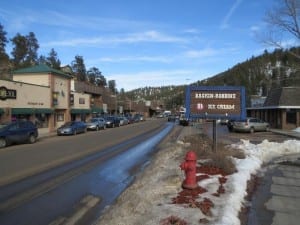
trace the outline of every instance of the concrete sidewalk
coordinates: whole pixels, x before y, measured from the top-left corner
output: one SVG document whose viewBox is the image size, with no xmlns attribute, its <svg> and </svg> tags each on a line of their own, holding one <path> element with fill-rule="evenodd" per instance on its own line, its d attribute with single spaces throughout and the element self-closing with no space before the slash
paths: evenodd
<svg viewBox="0 0 300 225">
<path fill-rule="evenodd" d="M 284 135 L 292 138 L 299 139 L 300 139 L 300 132 L 297 132 L 292 130 L 288 130 L 274 129 L 270 129 L 271 132 L 278 134 Z"/>
<path fill-rule="evenodd" d="M 300 207 L 300 161 L 299 159 L 288 165 L 279 165 L 278 169 L 279 173 L 272 175 L 272 182 L 270 190 L 272 195 L 265 204 L 267 209 L 274 213 L 272 225 L 281 225 L 285 224 L 290 225 L 298 225 L 300 220 L 300 213 L 299 215 Z"/>
<path fill-rule="evenodd" d="M 51 132 L 50 133 L 48 128 L 39 128 L 38 131 L 38 139 L 44 139 L 42 138 L 52 137 L 57 135 L 56 131 Z"/>
</svg>

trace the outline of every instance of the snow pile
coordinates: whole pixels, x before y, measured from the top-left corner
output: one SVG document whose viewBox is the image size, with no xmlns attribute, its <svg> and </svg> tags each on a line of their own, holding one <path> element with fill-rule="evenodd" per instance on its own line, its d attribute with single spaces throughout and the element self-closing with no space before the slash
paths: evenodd
<svg viewBox="0 0 300 225">
<path fill-rule="evenodd" d="M 235 225 L 240 225 L 238 214 L 244 203 L 244 198 L 246 195 L 247 181 L 250 180 L 251 174 L 255 174 L 261 167 L 265 163 L 277 157 L 289 154 L 300 153 L 300 141 L 293 140 L 289 140 L 282 143 L 270 142 L 266 140 L 259 144 L 255 145 L 246 140 L 243 140 L 239 143 L 230 146 L 235 149 L 240 149 L 244 151 L 246 156 L 245 159 L 233 159 L 236 165 L 237 173 L 227 176 L 227 181 L 224 185 L 225 189 L 225 193 L 218 196 L 213 195 L 219 187 L 219 183 L 218 179 L 220 175 L 211 176 L 207 179 L 198 182 L 199 185 L 209 191 L 200 195 L 199 199 L 209 198 L 213 202 L 214 206 L 211 210 L 212 216 L 206 216 L 197 208 L 192 208 L 181 205 L 171 204 L 171 199 L 176 196 L 181 190 L 181 184 L 184 178 L 184 173 L 180 170 L 179 166 L 184 158 L 185 151 L 183 145 L 179 143 L 170 144 L 158 153 L 151 165 L 145 170 L 132 186 L 127 189 L 119 198 L 116 203 L 105 211 L 97 224 L 100 225 L 108 224 L 119 225 L 158 225 L 162 220 L 171 216 L 176 216 L 187 222 L 187 224 L 199 224 L 200 219 L 206 218 L 208 222 L 206 224 Z"/>
<path fill-rule="evenodd" d="M 297 128 L 292 131 L 299 132 L 300 134 L 300 127 L 297 127 Z"/>
<path fill-rule="evenodd" d="M 229 195 L 225 197 L 226 199 L 223 211 L 218 223 L 215 224 L 230 225 L 237 225 L 241 223 L 238 218 L 238 214 L 241 208 L 244 201 L 244 197 L 246 196 L 247 181 L 251 179 L 250 178 L 251 174 L 255 174 L 257 170 L 261 168 L 262 164 L 280 156 L 289 154 L 300 153 L 300 141 L 293 140 L 289 140 L 282 143 L 270 142 L 265 140 L 260 144 L 252 144 L 247 140 L 242 140 L 241 139 L 242 143 L 236 144 L 231 146 L 234 148 L 240 149 L 244 151 L 246 155 L 246 159 L 234 159 L 238 172 L 232 175 L 228 176 L 228 180 L 225 185 L 225 189 L 230 191 Z"/>
</svg>

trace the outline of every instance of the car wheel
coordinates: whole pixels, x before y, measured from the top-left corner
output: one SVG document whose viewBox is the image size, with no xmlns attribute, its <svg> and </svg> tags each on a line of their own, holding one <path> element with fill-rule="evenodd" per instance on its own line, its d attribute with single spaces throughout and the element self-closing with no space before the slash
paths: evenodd
<svg viewBox="0 0 300 225">
<path fill-rule="evenodd" d="M 0 148 L 6 147 L 7 143 L 5 138 L 0 138 Z"/>
<path fill-rule="evenodd" d="M 250 128 L 250 133 L 254 133 L 255 131 L 253 127 Z"/>
<path fill-rule="evenodd" d="M 36 136 L 32 134 L 29 136 L 28 143 L 32 144 L 36 142 Z"/>
</svg>

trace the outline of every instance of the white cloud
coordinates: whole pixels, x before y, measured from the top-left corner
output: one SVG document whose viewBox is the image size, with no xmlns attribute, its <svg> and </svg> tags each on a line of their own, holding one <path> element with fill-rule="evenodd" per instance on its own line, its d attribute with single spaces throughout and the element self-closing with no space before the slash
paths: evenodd
<svg viewBox="0 0 300 225">
<path fill-rule="evenodd" d="M 127 91 L 134 89 L 137 87 L 143 87 L 150 86 L 154 87 L 170 85 L 185 85 L 188 79 L 190 83 L 201 79 L 200 77 L 191 79 L 191 77 L 194 77 L 199 71 L 187 70 L 157 70 L 155 71 L 145 71 L 133 73 L 125 73 L 111 74 L 106 80 L 117 80 L 117 89 L 123 88 Z"/>
<path fill-rule="evenodd" d="M 262 29 L 260 28 L 262 27 L 256 26 L 258 25 L 254 25 L 250 27 L 250 29 L 252 32 L 256 32 Z"/>
<path fill-rule="evenodd" d="M 0 10 L 0 17 L 6 20 L 9 25 L 15 24 L 15 21 L 19 21 L 23 23 L 25 27 L 29 27 L 33 24 L 40 24 L 40 25 L 57 27 L 66 28 L 74 28 L 99 30 L 103 30 L 122 29 L 127 30 L 139 28 L 148 28 L 152 24 L 144 21 L 142 22 L 134 20 L 119 19 L 113 18 L 107 18 L 87 16 L 83 16 L 79 14 L 75 14 L 70 15 L 66 14 L 63 10 L 59 11 L 50 10 L 44 9 L 38 10 L 33 10 L 22 6 L 21 8 L 15 7 L 14 10 Z M 17 27 L 13 29 L 19 29 Z"/>
<path fill-rule="evenodd" d="M 120 35 L 116 37 L 89 37 L 83 38 L 67 39 L 59 41 L 52 41 L 47 43 L 43 43 L 43 46 L 62 46 L 71 47 L 80 45 L 83 46 L 97 46 L 101 45 L 106 46 L 110 44 L 114 45 L 119 44 L 128 44 L 142 42 L 146 42 L 169 43 L 181 43 L 186 42 L 188 41 L 184 39 L 179 37 L 169 35 L 153 30 L 148 31 L 133 33 L 122 35 Z"/>
<path fill-rule="evenodd" d="M 237 8 L 243 0 L 236 0 L 235 2 L 226 15 L 221 24 L 221 29 L 225 29 L 228 28 L 229 24 L 228 26 L 228 23 L 231 17 Z"/>
<path fill-rule="evenodd" d="M 183 54 L 187 57 L 190 58 L 200 58 L 212 56 L 216 55 L 218 52 L 217 50 L 210 48 L 205 48 L 207 49 L 199 50 L 193 50 L 187 51 Z"/>
<path fill-rule="evenodd" d="M 187 29 L 182 32 L 186 33 L 195 34 L 199 34 L 200 32 L 198 29 L 194 28 L 189 28 L 191 29 Z"/>
<path fill-rule="evenodd" d="M 129 56 L 125 57 L 103 57 L 95 60 L 93 61 L 102 62 L 111 62 L 116 63 L 121 62 L 132 61 L 139 62 L 137 61 L 148 62 L 154 62 L 169 63 L 173 61 L 171 58 L 172 57 L 162 56 Z"/>
</svg>

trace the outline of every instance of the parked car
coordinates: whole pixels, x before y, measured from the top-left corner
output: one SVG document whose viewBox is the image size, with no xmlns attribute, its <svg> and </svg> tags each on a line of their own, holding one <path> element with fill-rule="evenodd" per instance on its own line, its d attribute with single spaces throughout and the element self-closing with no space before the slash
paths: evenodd
<svg viewBox="0 0 300 225">
<path fill-rule="evenodd" d="M 86 123 L 87 127 L 87 130 L 95 130 L 97 131 L 101 129 L 106 129 L 106 120 L 104 118 L 100 117 L 96 117 L 91 119 L 90 119 L 88 123 Z"/>
<path fill-rule="evenodd" d="M 223 125 L 228 125 L 229 119 L 225 118 L 221 118 L 223 119 L 220 119 L 220 124 Z"/>
<path fill-rule="evenodd" d="M 230 120 L 228 120 L 227 125 L 228 131 L 231 132 L 233 131 L 233 126 L 234 120 L 232 119 Z"/>
<path fill-rule="evenodd" d="M 171 115 L 168 115 L 168 120 L 167 118 L 168 122 L 175 122 L 177 120 L 177 116 L 173 114 L 169 114 Z"/>
<path fill-rule="evenodd" d="M 140 114 L 136 114 L 133 116 L 133 120 L 136 122 L 144 121 L 144 116 Z"/>
<path fill-rule="evenodd" d="M 179 125 L 185 126 L 189 126 L 189 119 L 184 116 L 185 115 L 181 115 L 179 119 Z"/>
<path fill-rule="evenodd" d="M 0 148 L 16 143 L 31 143 L 29 144 L 35 143 L 38 136 L 38 130 L 36 126 L 30 121 L 14 121 L 16 122 L 12 122 L 0 124 Z"/>
<path fill-rule="evenodd" d="M 85 122 L 81 121 L 70 121 L 72 122 L 67 122 L 63 125 L 57 129 L 57 135 L 75 135 L 79 133 L 85 133 L 87 130 L 87 126 Z"/>
<path fill-rule="evenodd" d="M 130 124 L 134 123 L 134 118 L 130 115 L 126 116 L 127 120 L 128 118 L 128 123 Z"/>
<path fill-rule="evenodd" d="M 158 118 L 163 118 L 165 116 L 162 114 L 163 113 L 159 114 L 155 117 Z"/>
<path fill-rule="evenodd" d="M 106 117 L 106 127 L 110 128 L 119 127 L 120 125 L 120 119 L 116 116 L 110 116 Z"/>
<path fill-rule="evenodd" d="M 233 122 L 233 131 L 248 132 L 253 133 L 257 131 L 269 131 L 270 127 L 269 123 L 265 122 L 260 119 L 251 117 L 249 117 L 244 120 L 238 120 Z"/>
<path fill-rule="evenodd" d="M 120 125 L 122 125 L 120 126 L 127 125 L 129 124 L 129 120 L 124 116 L 121 116 L 119 117 L 120 121 Z"/>
</svg>

